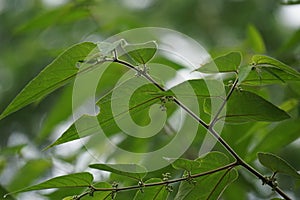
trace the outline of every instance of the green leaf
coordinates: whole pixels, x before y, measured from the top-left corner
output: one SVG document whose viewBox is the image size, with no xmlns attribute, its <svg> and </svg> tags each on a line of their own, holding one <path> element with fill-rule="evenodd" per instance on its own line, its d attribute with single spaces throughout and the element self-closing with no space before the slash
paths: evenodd
<svg viewBox="0 0 300 200">
<path fill-rule="evenodd" d="M 13 177 L 8 186 L 8 189 L 11 191 L 26 187 L 26 186 L 30 185 L 37 179 L 47 172 L 48 170 L 52 165 L 53 164 L 49 161 L 44 159 L 38 159 L 34 160 L 30 160 L 20 169 L 15 173 Z M 20 177 L 22 177 L 22 181 L 20 181 Z M 26 176 L 23 175 L 26 174 Z"/>
<path fill-rule="evenodd" d="M 137 193 L 135 195 L 134 200 L 164 200 L 168 198 L 169 192 L 166 190 L 165 185 L 159 185 L 159 186 L 143 188 L 142 186 L 141 189 L 141 190 L 137 191 Z M 146 183 L 144 184 L 150 183 L 154 183 L 163 181 L 159 178 L 152 178 L 143 183 Z M 143 192 L 141 192 L 142 189 Z"/>
<path fill-rule="evenodd" d="M 289 163 L 278 156 L 270 153 L 265 153 L 259 152 L 258 154 L 258 158 L 261 164 L 273 171 L 275 173 L 280 173 L 296 177 L 296 178 L 300 178 L 300 175 L 295 168 L 290 165 Z"/>
<path fill-rule="evenodd" d="M 226 116 L 219 117 L 220 119 L 226 117 L 226 122 L 238 123 L 242 122 L 255 121 L 279 121 L 284 120 L 290 118 L 290 117 L 287 113 L 268 101 L 264 99 L 256 94 L 248 91 L 241 91 L 235 90 L 232 94 L 228 101 L 226 105 Z M 210 101 L 208 98 L 204 105 L 206 111 L 210 111 Z"/>
<path fill-rule="evenodd" d="M 242 65 L 244 66 L 240 66 L 238 70 L 238 85 L 240 85 L 248 76 L 251 71 L 252 67 L 253 66 L 246 65 Z"/>
<path fill-rule="evenodd" d="M 288 120 L 283 122 L 279 124 L 273 129 L 270 130 L 267 127 L 263 127 L 268 130 L 269 130 L 268 132 L 261 140 L 255 140 L 254 146 L 252 150 L 252 151 L 247 153 L 248 160 L 251 161 L 255 160 L 257 157 L 255 152 L 262 151 L 266 152 L 271 151 L 276 151 L 286 146 L 296 140 L 300 137 L 300 129 L 299 122 L 300 124 L 300 119 L 296 119 L 294 120 Z"/>
<path fill-rule="evenodd" d="M 173 167 L 176 169 L 183 169 L 190 172 L 200 167 L 200 163 L 196 161 L 192 160 L 190 160 L 182 158 L 175 159 L 169 158 L 165 158 L 170 162 L 171 162 Z"/>
<path fill-rule="evenodd" d="M 126 52 L 136 63 L 141 64 L 145 64 L 151 60 L 154 56 L 157 50 L 157 45 L 155 41 L 151 41 L 149 42 L 138 44 L 129 44 L 125 46 L 124 47 L 124 48 Z"/>
<path fill-rule="evenodd" d="M 248 25 L 247 29 L 247 33 L 248 41 L 253 50 L 258 53 L 265 53 L 266 50 L 264 42 L 262 37 L 258 30 L 257 30 L 255 26 L 251 25 Z"/>
<path fill-rule="evenodd" d="M 194 179 L 195 183 L 183 182 L 180 184 L 177 195 L 176 194 L 175 200 L 197 200 L 218 199 L 229 184 L 233 182 L 238 176 L 236 169 L 226 169 L 228 170 L 223 170 L 215 173 Z M 229 164 L 229 159 L 225 154 L 218 152 L 211 152 L 202 157 L 195 160 L 201 163 L 201 167 L 193 171 L 193 174 L 206 172 Z"/>
<path fill-rule="evenodd" d="M 231 52 L 227 54 L 216 58 L 212 61 L 204 65 L 197 69 L 197 71 L 204 73 L 211 73 L 230 72 L 236 72 L 241 62 L 241 54 L 238 52 Z"/>
<path fill-rule="evenodd" d="M 53 178 L 41 183 L 31 186 L 25 188 L 6 194 L 6 196 L 17 193 L 30 191 L 37 190 L 41 190 L 53 188 L 61 188 L 80 187 L 87 187 L 91 186 L 93 179 L 93 175 L 87 172 L 81 172 L 83 173 L 78 173 L 67 175 L 57 177 Z"/>
<path fill-rule="evenodd" d="M 4 196 L 6 197 L 5 200 L 16 200 L 13 196 L 5 196 L 5 194 L 6 194 L 9 192 L 5 189 L 7 188 L 4 188 L 1 184 L 0 187 L 0 198 L 4 199 L 1 197 L 5 197 Z"/>
<path fill-rule="evenodd" d="M 43 70 L 31 81 L 24 88 L 7 107 L 0 116 L 0 120 L 12 113 L 22 108 L 31 103 L 36 102 L 60 87 L 61 87 L 69 82 L 76 76 L 79 69 L 76 67 L 76 63 L 80 60 L 82 60 L 94 49 L 96 45 L 92 43 L 88 42 L 84 42 L 71 47 L 65 51 L 60 55 L 50 64 Z"/>
<path fill-rule="evenodd" d="M 88 166 L 91 168 L 92 168 L 110 172 L 120 175 L 125 176 L 138 180 L 142 180 L 142 179 L 147 173 L 147 172 L 146 168 L 140 165 L 134 164 L 93 164 Z"/>
<path fill-rule="evenodd" d="M 100 112 L 97 118 L 92 116 L 83 116 L 75 123 L 79 123 L 85 127 L 80 128 L 80 138 L 78 132 L 78 128 L 74 124 L 65 132 L 53 143 L 45 149 L 61 144 L 87 136 L 94 134 L 100 131 L 104 131 L 106 135 L 111 135 L 115 133 L 120 131 L 115 121 L 117 119 L 121 120 L 126 119 L 126 115 L 130 114 L 130 118 L 136 119 L 138 117 L 134 117 L 142 113 L 148 113 L 144 118 L 139 117 L 140 120 L 149 119 L 148 111 L 150 106 L 160 102 L 160 97 L 164 95 L 159 92 L 161 91 L 151 84 L 144 84 L 148 82 L 144 79 L 136 77 L 129 79 L 122 84 L 120 86 L 116 87 L 100 99 L 97 104 L 100 108 Z M 113 114 L 112 111 L 112 105 L 119 105 L 119 111 Z M 132 95 L 134 88 L 137 84 L 143 85 Z M 130 96 L 129 107 L 127 106 L 128 102 L 124 102 L 124 97 Z M 117 96 L 114 98 L 112 98 L 113 91 Z M 98 120 L 99 124 L 94 124 L 95 120 Z M 159 121 L 159 118 L 155 118 L 155 120 Z M 100 123 L 101 128 L 102 129 L 98 128 Z M 159 109 L 158 112 L 163 113 Z M 152 124 L 157 123 L 153 121 Z"/>
</svg>

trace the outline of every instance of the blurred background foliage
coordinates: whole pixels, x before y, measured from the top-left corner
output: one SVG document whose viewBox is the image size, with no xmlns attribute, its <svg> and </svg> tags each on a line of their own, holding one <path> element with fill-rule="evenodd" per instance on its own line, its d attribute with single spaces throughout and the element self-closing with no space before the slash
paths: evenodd
<svg viewBox="0 0 300 200">
<path fill-rule="evenodd" d="M 195 39 L 206 48 L 212 56 L 218 55 L 233 50 L 241 51 L 244 57 L 244 62 L 248 62 L 251 55 L 259 53 L 270 55 L 300 70 L 300 10 L 299 5 L 282 5 L 280 1 L 272 0 L 225 0 L 171 0 L 167 1 L 149 0 L 0 0 L 0 112 L 4 109 L 20 90 L 62 51 L 73 44 L 84 41 L 97 42 L 122 31 L 139 27 L 154 26 L 169 28 L 179 31 Z M 85 169 L 81 162 L 85 157 L 84 153 L 77 154 L 79 148 L 73 147 L 67 152 L 68 144 L 43 153 L 41 150 L 59 136 L 66 127 L 71 112 L 70 97 L 71 87 L 65 87 L 50 95 L 37 104 L 32 104 L 0 121 L 1 146 L 0 163 L 1 195 L 7 190 L 12 190 L 29 185 L 42 179 Z M 251 163 L 255 160 L 257 151 L 270 151 L 281 154 L 297 168 L 300 169 L 300 158 L 297 154 L 300 150 L 298 138 L 300 134 L 299 117 L 299 82 L 289 84 L 264 87 L 259 92 L 275 104 L 288 107 L 292 117 L 290 121 L 273 124 L 259 123 L 250 123 L 239 125 L 226 125 L 223 134 L 225 138 L 241 156 Z M 225 194 L 223 199 L 264 199 L 272 196 L 272 191 L 259 186 L 260 183 L 247 173 L 242 173 L 238 181 L 231 185 Z M 294 184 L 295 180 L 282 176 L 283 188 L 291 194 L 300 196 L 299 184 Z M 60 198 L 59 193 L 50 191 L 47 194 L 51 200 Z M 31 193 L 30 199 L 43 199 L 40 195 Z M 192 153 L 197 151 L 197 141 L 190 151 Z M 70 190 L 62 192 L 68 194 L 75 191 Z M 216 149 L 223 151 L 221 147 L 216 145 Z M 24 194 L 20 199 L 29 197 Z M 274 131 L 274 138 L 269 131 Z M 137 149 L 139 144 L 134 144 Z"/>
</svg>

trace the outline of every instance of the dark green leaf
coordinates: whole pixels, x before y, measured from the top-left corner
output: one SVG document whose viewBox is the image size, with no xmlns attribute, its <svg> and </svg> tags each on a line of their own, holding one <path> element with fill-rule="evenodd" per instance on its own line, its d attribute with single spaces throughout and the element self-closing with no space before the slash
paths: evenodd
<svg viewBox="0 0 300 200">
<path fill-rule="evenodd" d="M 281 173 L 296 177 L 296 178 L 300 178 L 300 175 L 295 168 L 290 165 L 289 163 L 278 156 L 270 153 L 265 153 L 259 152 L 258 154 L 258 158 L 261 164 L 273 171 L 275 173 Z"/>
<path fill-rule="evenodd" d="M 250 24 L 247 28 L 247 35 L 249 44 L 255 52 L 260 53 L 264 53 L 266 50 L 264 42 L 262 37 L 258 30 L 257 30 L 255 26 L 251 25 Z"/>
<path fill-rule="evenodd" d="M 252 92 L 235 90 L 232 94 L 226 106 L 226 122 L 231 122 L 235 123 L 251 121 L 278 121 L 285 120 L 291 117 L 284 111 L 279 108 L 278 107 Z M 210 111 L 210 102 L 208 98 L 204 105 L 206 111 Z M 220 118 L 225 118 L 225 116 L 221 116 Z"/>
<path fill-rule="evenodd" d="M 230 72 L 236 72 L 241 62 L 241 54 L 238 52 L 231 52 L 227 54 L 216 58 L 212 61 L 204 65 L 197 69 L 197 71 L 204 73 L 211 73 Z"/>
<path fill-rule="evenodd" d="M 84 42 L 73 46 L 68 49 L 59 56 L 50 64 L 42 71 L 30 82 L 24 88 L 7 107 L 0 116 L 0 120 L 1 119 L 14 112 L 22 108 L 31 103 L 36 102 L 60 87 L 66 84 L 76 76 L 79 69 L 76 67 L 76 63 L 80 60 L 82 60 L 94 49 L 96 45 L 92 43 L 88 42 Z"/>
<path fill-rule="evenodd" d="M 31 191 L 36 190 L 40 190 L 54 188 L 61 188 L 80 187 L 88 187 L 92 184 L 93 178 L 92 174 L 91 174 L 87 172 L 81 172 L 83 173 L 78 173 L 67 175 L 57 177 L 53 178 L 41 183 L 31 186 L 6 194 L 8 195 L 5 196 L 17 193 Z"/>
<path fill-rule="evenodd" d="M 140 165 L 134 164 L 93 164 L 88 166 L 91 168 L 98 169 L 100 170 L 107 171 L 120 175 L 125 176 L 138 180 L 142 180 L 142 179 L 147 173 L 147 172 L 146 168 Z"/>
<path fill-rule="evenodd" d="M 166 190 L 165 185 L 159 185 L 159 186 L 143 188 L 142 186 L 141 189 L 141 190 L 137 191 L 136 196 L 135 194 L 134 200 L 164 200 L 168 198 L 169 192 Z M 161 182 L 162 180 L 158 178 L 152 178 L 148 180 L 143 184 L 152 183 Z M 141 192 L 142 189 L 143 192 Z"/>
<path fill-rule="evenodd" d="M 148 42 L 140 44 L 131 44 L 124 46 L 124 48 L 126 52 L 136 63 L 141 64 L 145 64 L 151 60 L 154 56 L 156 52 L 157 48 L 157 45 L 155 41 L 152 41 Z"/>
<path fill-rule="evenodd" d="M 228 170 L 223 170 L 215 173 L 194 179 L 195 183 L 181 182 L 178 192 L 175 198 L 177 200 L 197 200 L 218 199 L 227 186 L 231 183 L 236 179 L 238 175 L 236 169 L 226 169 Z M 202 157 L 196 160 L 201 163 L 201 167 L 196 170 L 194 170 L 193 174 L 200 173 L 212 170 L 223 166 L 229 163 L 229 159 L 225 154 L 218 152 L 211 152 Z"/>
</svg>

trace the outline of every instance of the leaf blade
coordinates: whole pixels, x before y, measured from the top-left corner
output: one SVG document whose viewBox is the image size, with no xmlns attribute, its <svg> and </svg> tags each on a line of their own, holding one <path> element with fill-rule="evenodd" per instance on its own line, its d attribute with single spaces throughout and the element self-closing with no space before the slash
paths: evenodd
<svg viewBox="0 0 300 200">
<path fill-rule="evenodd" d="M 73 77 L 75 77 L 78 71 L 76 64 L 78 61 L 83 59 L 95 48 L 95 44 L 90 42 L 84 42 L 75 45 L 71 47 L 58 56 L 58 57 L 43 70 L 31 81 L 27 84 L 24 88 L 7 107 L 0 116 L 0 120 L 7 116 L 31 103 L 32 103 L 41 99 L 50 93 L 69 82 Z"/>
</svg>

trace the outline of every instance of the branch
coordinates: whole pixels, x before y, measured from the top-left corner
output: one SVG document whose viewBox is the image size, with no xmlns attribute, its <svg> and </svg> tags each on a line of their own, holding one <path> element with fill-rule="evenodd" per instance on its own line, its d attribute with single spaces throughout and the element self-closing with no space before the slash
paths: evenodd
<svg viewBox="0 0 300 200">
<path fill-rule="evenodd" d="M 174 103 L 183 109 L 194 119 L 211 133 L 217 140 L 236 160 L 236 162 L 230 165 L 230 167 L 238 165 L 242 166 L 258 178 L 262 180 L 262 182 L 268 185 L 276 191 L 280 195 L 287 200 L 291 200 L 291 198 L 285 193 L 276 185 L 271 181 L 266 178 L 260 173 L 243 160 L 231 147 L 213 128 L 213 126 L 216 122 L 220 113 L 226 104 L 228 100 L 232 94 L 238 82 L 238 79 L 236 79 L 228 94 L 226 98 L 219 109 L 216 115 L 213 119 L 209 126 L 203 120 L 187 107 L 174 97 Z M 129 63 L 125 61 L 120 60 L 117 58 L 112 59 L 106 59 L 101 62 L 113 62 L 121 64 L 134 71 L 141 75 L 153 84 L 162 91 L 167 91 L 163 87 L 156 82 L 146 71 L 141 70 Z M 128 186 L 130 187 L 118 188 L 92 188 L 96 191 L 116 191 L 114 192 L 125 190 L 137 189 L 142 186 Z M 173 180 L 155 183 L 151 183 L 144 185 L 147 187 L 178 182 L 180 181 L 187 180 L 187 178 L 180 178 Z M 193 178 L 213 173 L 228 168 L 228 166 L 223 166 L 225 167 L 220 168 L 207 172 L 192 176 Z"/>
</svg>

